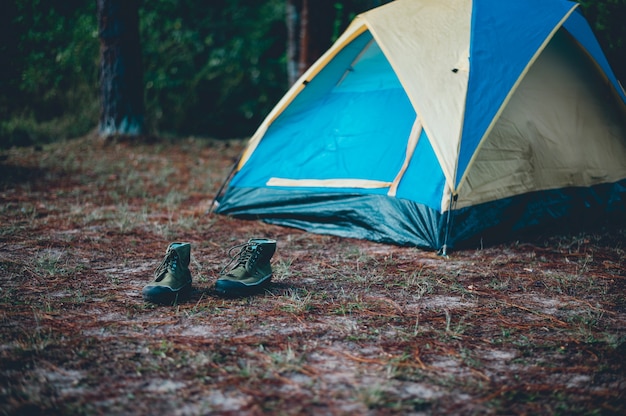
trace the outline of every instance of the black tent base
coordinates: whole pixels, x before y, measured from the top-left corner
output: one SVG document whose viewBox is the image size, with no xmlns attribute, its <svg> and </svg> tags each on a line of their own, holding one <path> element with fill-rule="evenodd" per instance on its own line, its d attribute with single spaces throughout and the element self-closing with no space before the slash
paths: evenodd
<svg viewBox="0 0 626 416">
<path fill-rule="evenodd" d="M 452 209 L 450 219 L 447 212 L 442 213 L 424 205 L 383 195 L 330 192 L 314 192 L 307 190 L 290 190 L 266 188 L 229 188 L 219 202 L 216 213 L 247 219 L 261 220 L 269 223 L 301 229 L 309 232 L 370 240 L 376 242 L 418 247 L 433 250 L 483 247 L 502 242 L 531 238 L 538 235 L 597 230 L 604 226 L 620 227 L 626 225 L 626 179 L 610 184 L 534 192 L 460 209 Z"/>
</svg>

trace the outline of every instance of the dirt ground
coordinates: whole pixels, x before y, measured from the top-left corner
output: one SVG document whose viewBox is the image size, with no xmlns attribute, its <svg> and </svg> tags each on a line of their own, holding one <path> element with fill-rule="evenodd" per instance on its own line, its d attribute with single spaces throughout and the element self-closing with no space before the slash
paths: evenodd
<svg viewBox="0 0 626 416">
<path fill-rule="evenodd" d="M 446 259 L 428 251 L 320 235 L 205 213 L 241 147 L 242 141 L 219 142 L 204 139 L 162 140 L 150 144 L 104 143 L 84 138 L 37 148 L 10 149 L 0 154 L 0 414 L 30 415 L 45 414 L 295 415 L 480 414 L 532 415 L 545 414 L 626 414 L 626 230 L 620 228 L 581 234 L 541 236 L 531 241 L 513 241 L 496 246 L 451 252 Z M 214 279 L 228 259 L 228 249 L 253 237 L 270 237 L 278 240 L 273 282 L 266 293 L 247 298 L 223 300 L 213 290 Z M 191 241 L 194 290 L 190 301 L 171 307 L 143 303 L 141 292 L 171 241 Z"/>
</svg>

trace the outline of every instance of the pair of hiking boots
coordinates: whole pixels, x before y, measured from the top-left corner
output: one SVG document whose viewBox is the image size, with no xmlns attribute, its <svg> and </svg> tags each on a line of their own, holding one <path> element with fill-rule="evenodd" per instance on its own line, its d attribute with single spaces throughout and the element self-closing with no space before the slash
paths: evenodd
<svg viewBox="0 0 626 416">
<path fill-rule="evenodd" d="M 246 243 L 232 247 L 229 251 L 231 258 L 230 262 L 222 269 L 215 283 L 215 290 L 221 295 L 231 297 L 247 296 L 261 290 L 269 284 L 272 276 L 272 270 L 270 261 L 276 249 L 276 240 L 260 238 L 252 238 Z M 191 247 L 190 243 L 172 243 L 168 246 L 164 259 L 155 272 L 155 279 L 143 288 L 142 293 L 144 300 L 154 303 L 171 305 L 185 300 L 190 295 L 192 288 L 192 278 L 189 268 Z M 239 249 L 238 254 L 232 255 L 235 249 Z"/>
</svg>

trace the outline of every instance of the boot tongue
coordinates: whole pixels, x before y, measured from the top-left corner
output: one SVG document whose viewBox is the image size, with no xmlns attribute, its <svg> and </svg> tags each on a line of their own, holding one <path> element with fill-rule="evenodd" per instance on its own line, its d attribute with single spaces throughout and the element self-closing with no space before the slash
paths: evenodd
<svg viewBox="0 0 626 416">
<path fill-rule="evenodd" d="M 174 251 L 169 251 L 166 256 L 162 262 L 155 271 L 156 281 L 160 281 L 166 276 L 168 272 L 173 271 L 177 268 L 178 258 L 178 254 Z"/>
<path fill-rule="evenodd" d="M 165 271 L 166 272 L 173 272 L 177 269 L 178 263 L 178 259 L 179 259 L 177 254 L 175 251 L 171 251 L 166 260 Z"/>
<path fill-rule="evenodd" d="M 254 266 L 253 261 L 255 252 L 256 252 L 258 245 L 253 243 L 251 243 L 246 246 L 245 251 L 241 260 L 241 262 L 249 273 L 251 272 Z"/>
</svg>

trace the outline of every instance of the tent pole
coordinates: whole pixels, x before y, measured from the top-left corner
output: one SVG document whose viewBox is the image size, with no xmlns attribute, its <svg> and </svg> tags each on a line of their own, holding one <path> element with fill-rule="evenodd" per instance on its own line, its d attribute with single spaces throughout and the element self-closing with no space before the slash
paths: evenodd
<svg viewBox="0 0 626 416">
<path fill-rule="evenodd" d="M 440 249 L 439 254 L 444 257 L 447 257 L 447 245 L 452 224 L 452 210 L 458 198 L 458 194 L 453 194 L 455 195 L 451 195 L 448 212 L 447 211 L 446 228 L 444 238 L 444 243 Z"/>
</svg>

